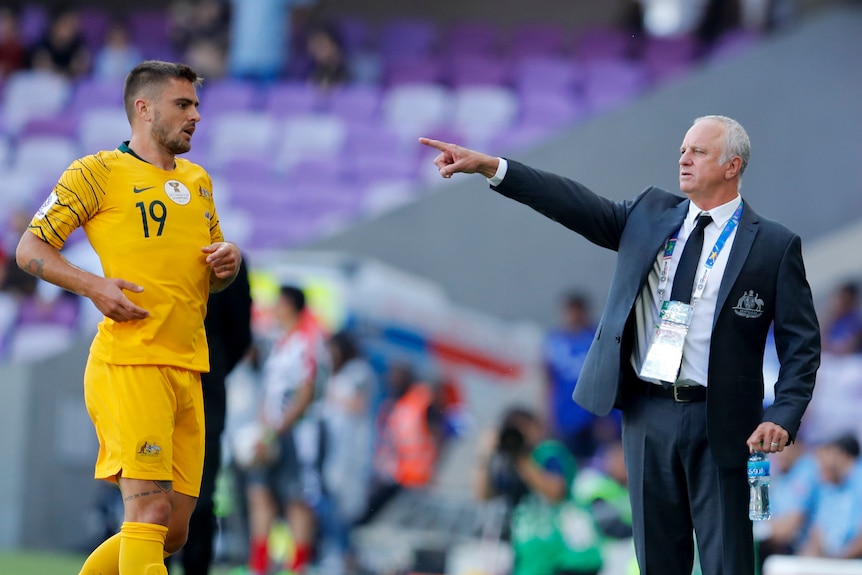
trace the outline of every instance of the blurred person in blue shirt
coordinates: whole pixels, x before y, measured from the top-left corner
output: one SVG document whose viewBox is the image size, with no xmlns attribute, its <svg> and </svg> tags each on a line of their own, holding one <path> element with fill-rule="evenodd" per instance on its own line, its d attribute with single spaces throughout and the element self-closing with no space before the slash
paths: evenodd
<svg viewBox="0 0 862 575">
<path fill-rule="evenodd" d="M 852 282 L 845 282 L 836 289 L 832 295 L 830 308 L 822 331 L 823 341 L 823 351 L 837 355 L 843 355 L 862 351 L 862 312 L 859 308 L 858 299 L 859 286 Z"/>
<path fill-rule="evenodd" d="M 810 533 L 800 551 L 803 555 L 845 559 L 862 558 L 862 465 L 859 461 L 860 447 L 857 438 L 853 435 L 847 434 L 817 447 L 816 454 L 821 479 Z"/>
<path fill-rule="evenodd" d="M 585 359 L 595 334 L 595 328 L 590 317 L 590 304 L 586 296 L 572 291 L 562 299 L 560 325 L 548 333 L 543 344 L 543 360 L 547 376 L 547 399 L 548 421 L 552 435 L 566 445 L 579 462 L 583 463 L 594 455 L 600 444 L 618 435 L 618 418 L 613 414 L 605 418 L 599 418 L 575 403 L 572 396 Z"/>
<path fill-rule="evenodd" d="M 230 41 L 228 53 L 228 63 L 229 73 L 235 77 L 269 81 L 275 80 L 284 74 L 291 60 L 291 51 L 293 47 L 292 28 L 292 15 L 295 8 L 313 5 L 315 0 L 230 0 L 231 10 L 230 33 Z"/>
</svg>

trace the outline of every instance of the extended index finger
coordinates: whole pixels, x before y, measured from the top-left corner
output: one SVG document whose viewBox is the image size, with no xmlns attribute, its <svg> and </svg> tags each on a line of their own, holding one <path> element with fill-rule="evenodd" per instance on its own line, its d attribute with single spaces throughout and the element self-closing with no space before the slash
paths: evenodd
<svg viewBox="0 0 862 575">
<path fill-rule="evenodd" d="M 429 138 L 423 137 L 419 137 L 419 143 L 436 149 L 442 152 L 446 151 L 453 146 L 452 144 Z"/>
</svg>

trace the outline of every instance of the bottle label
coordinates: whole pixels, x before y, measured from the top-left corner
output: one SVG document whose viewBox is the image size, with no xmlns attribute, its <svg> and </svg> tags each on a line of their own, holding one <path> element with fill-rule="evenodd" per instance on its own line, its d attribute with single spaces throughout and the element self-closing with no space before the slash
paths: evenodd
<svg viewBox="0 0 862 575">
<path fill-rule="evenodd" d="M 749 461 L 747 467 L 747 473 L 749 477 L 768 477 L 770 474 L 770 464 L 768 460 L 762 461 Z"/>
</svg>

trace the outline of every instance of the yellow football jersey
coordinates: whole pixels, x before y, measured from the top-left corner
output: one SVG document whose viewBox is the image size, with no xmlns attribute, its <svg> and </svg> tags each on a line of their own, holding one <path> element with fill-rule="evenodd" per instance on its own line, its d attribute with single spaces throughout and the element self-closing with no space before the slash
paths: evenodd
<svg viewBox="0 0 862 575">
<path fill-rule="evenodd" d="M 30 231 L 60 250 L 71 232 L 81 225 L 100 259 L 105 276 L 124 279 L 144 287 L 142 293 L 124 292 L 130 300 L 150 313 L 149 318 L 119 323 L 107 318 L 100 323 L 90 352 L 106 363 L 126 365 L 168 365 L 208 372 L 209 364 L 204 322 L 209 291 L 210 269 L 200 248 L 223 239 L 212 195 L 212 180 L 202 167 L 177 157 L 174 171 L 165 171 L 139 158 L 124 144 L 116 150 L 104 151 L 76 160 L 64 173 L 51 194 L 30 222 Z"/>
</svg>

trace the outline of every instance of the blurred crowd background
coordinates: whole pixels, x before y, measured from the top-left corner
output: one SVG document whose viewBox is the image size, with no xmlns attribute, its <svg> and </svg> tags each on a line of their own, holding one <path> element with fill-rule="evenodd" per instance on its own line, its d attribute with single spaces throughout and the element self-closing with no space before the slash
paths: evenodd
<svg viewBox="0 0 862 575">
<path fill-rule="evenodd" d="M 329 443 L 309 456 L 311 475 L 301 498 L 311 511 L 312 569 L 322 573 L 431 573 L 496 575 L 511 572 L 514 554 L 530 554 L 529 540 L 546 538 L 537 525 L 557 525 L 560 505 L 539 508 L 535 501 L 565 502 L 588 519 L 579 526 L 605 575 L 631 573 L 630 523 L 617 417 L 595 418 L 569 400 L 601 310 L 587 275 L 573 274 L 568 292 L 534 303 L 545 310 L 541 317 L 492 317 L 447 300 L 433 278 L 420 278 L 358 259 L 293 258 L 289 255 L 432 195 L 438 173 L 415 139 L 421 134 L 509 155 L 525 151 L 620 109 L 717 62 L 741 58 L 800 25 L 823 3 L 783 0 L 621 0 L 578 22 L 512 16 L 445 18 L 407 7 L 388 16 L 384 7 L 360 9 L 349 2 L 302 0 L 187 0 L 147 4 L 3 2 L 0 18 L 0 371 L 11 379 L 25 367 L 80 353 L 100 318 L 92 304 L 24 275 L 13 262 L 16 241 L 64 168 L 77 156 L 115 147 L 128 135 L 121 99 L 123 75 L 141 59 L 183 60 L 202 72 L 201 121 L 188 156 L 211 172 L 225 235 L 239 244 L 251 261 L 254 344 L 228 380 L 224 462 L 216 488 L 216 565 L 243 566 L 249 562 L 248 442 L 242 431 L 261 403 L 263 371 L 270 347 L 290 330 L 276 320 L 280 286 L 300 287 L 325 345 L 316 360 L 327 367 L 305 416 L 321 422 Z M 858 407 L 862 394 L 862 274 L 853 252 L 818 301 L 825 351 L 817 388 L 797 442 L 773 460 L 773 520 L 757 526 L 761 562 L 771 554 L 862 559 L 862 471 Z M 87 527 L 65 541 L 65 550 L 87 551 L 119 526 L 117 493 L 105 487 L 81 502 Z M 545 472 L 566 479 L 564 494 L 538 492 L 517 462 L 526 454 Z M 276 565 L 297 549 L 289 524 L 281 520 L 270 530 L 267 552 Z M 83 234 L 76 234 L 63 252 L 75 264 L 98 273 L 99 265 Z M 27 546 L 17 519 L 0 528 L 0 543 Z M 778 377 L 774 350 L 768 350 L 764 374 L 768 385 Z M 66 425 L 81 423 L 72 407 Z"/>
</svg>

